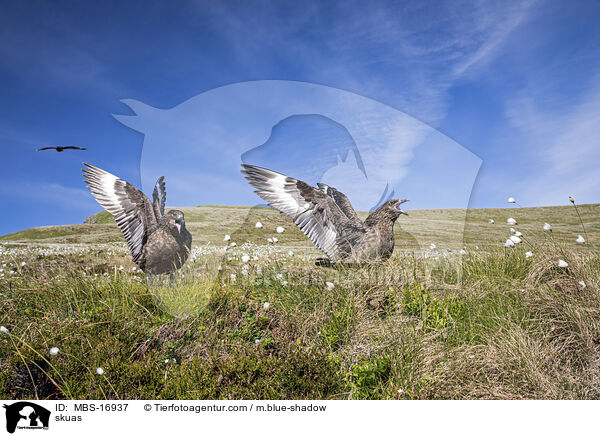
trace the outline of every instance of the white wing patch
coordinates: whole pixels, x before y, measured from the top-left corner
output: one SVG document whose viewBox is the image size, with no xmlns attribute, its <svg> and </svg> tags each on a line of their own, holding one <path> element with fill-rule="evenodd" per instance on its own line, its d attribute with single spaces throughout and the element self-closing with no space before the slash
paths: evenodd
<svg viewBox="0 0 600 436">
<path fill-rule="evenodd" d="M 137 189 L 114 175 L 92 165 L 83 164 L 88 168 L 83 170 L 86 184 L 99 204 L 106 210 L 113 215 L 117 224 L 125 237 L 134 261 L 136 263 L 142 252 L 143 245 L 145 241 L 148 219 L 145 208 L 145 202 L 149 200 Z"/>
<path fill-rule="evenodd" d="M 307 201 L 298 187 L 299 181 L 276 172 L 262 168 L 249 165 L 243 165 L 249 183 L 257 189 L 256 193 L 270 205 L 292 219 L 304 234 L 320 249 L 327 254 L 332 261 L 338 261 L 340 255 L 336 241 L 337 233 L 328 205 L 328 199 L 319 191 L 313 189 L 323 195 L 324 204 L 312 201 Z"/>
</svg>

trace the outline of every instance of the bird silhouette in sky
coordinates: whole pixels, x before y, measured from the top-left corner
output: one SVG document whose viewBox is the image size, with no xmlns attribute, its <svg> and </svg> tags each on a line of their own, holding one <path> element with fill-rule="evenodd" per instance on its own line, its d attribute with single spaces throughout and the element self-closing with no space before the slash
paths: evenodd
<svg viewBox="0 0 600 436">
<path fill-rule="evenodd" d="M 49 146 L 47 147 L 40 148 L 36 151 L 51 150 L 55 150 L 58 152 L 62 152 L 65 150 L 71 149 L 76 150 L 86 150 L 86 148 L 74 146 Z"/>
</svg>

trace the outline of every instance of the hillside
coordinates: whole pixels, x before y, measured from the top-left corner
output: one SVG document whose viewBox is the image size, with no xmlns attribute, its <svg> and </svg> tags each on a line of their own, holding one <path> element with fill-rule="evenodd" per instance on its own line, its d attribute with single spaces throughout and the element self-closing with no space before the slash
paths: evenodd
<svg viewBox="0 0 600 436">
<path fill-rule="evenodd" d="M 427 248 L 433 242 L 439 247 L 459 249 L 464 245 L 477 245 L 481 248 L 503 242 L 509 235 L 509 227 L 506 223 L 507 218 L 511 217 L 517 220 L 516 228 L 527 237 L 534 239 L 549 237 L 549 233 L 541 230 L 545 221 L 553 226 L 552 237 L 558 241 L 574 245 L 577 234 L 583 232 L 575 209 L 571 206 L 553 206 L 555 207 L 471 209 L 409 210 L 409 217 L 401 216 L 395 227 L 398 248 L 411 249 Z M 286 232 L 277 236 L 281 245 L 310 248 L 311 244 L 289 219 L 272 209 L 258 207 L 209 205 L 194 207 L 177 207 L 185 213 L 187 226 L 194 238 L 194 245 L 222 244 L 224 234 L 230 234 L 237 241 L 251 241 L 258 244 L 266 244 L 269 237 L 275 235 L 274 229 L 278 226 L 286 227 Z M 122 237 L 111 216 L 105 210 L 87 218 L 83 224 L 41 227 L 20 231 L 0 237 L 0 243 L 15 243 L 31 245 L 60 244 L 90 244 L 122 241 Z M 600 241 L 600 204 L 578 205 L 591 243 L 597 245 Z M 265 226 L 261 229 L 253 228 L 258 220 Z M 369 213 L 361 212 L 361 218 L 365 218 Z M 489 224 L 488 219 L 493 219 L 495 223 Z"/>
</svg>

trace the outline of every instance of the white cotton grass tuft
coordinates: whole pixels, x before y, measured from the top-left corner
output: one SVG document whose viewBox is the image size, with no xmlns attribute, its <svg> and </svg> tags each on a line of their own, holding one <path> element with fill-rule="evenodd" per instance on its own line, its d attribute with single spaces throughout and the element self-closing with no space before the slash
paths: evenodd
<svg viewBox="0 0 600 436">
<path fill-rule="evenodd" d="M 283 227 L 279 226 L 276 228 L 276 232 L 280 234 L 284 232 L 286 230 Z"/>
<path fill-rule="evenodd" d="M 327 289 L 328 291 L 332 291 L 335 287 L 334 283 L 330 282 L 326 282 Z"/>
<path fill-rule="evenodd" d="M 6 327 L 4 326 L 0 326 L 0 332 L 8 334 L 10 334 L 10 330 Z"/>
<path fill-rule="evenodd" d="M 561 259 L 562 260 L 559 260 L 557 264 L 558 266 L 558 267 L 562 268 L 566 268 L 568 267 L 568 263 L 565 261 Z"/>
<path fill-rule="evenodd" d="M 525 254 L 525 257 L 528 258 L 532 257 L 534 254 L 533 252 L 529 251 L 528 250 Z"/>
<path fill-rule="evenodd" d="M 244 254 L 243 256 L 242 254 L 241 260 L 245 263 L 249 261 L 250 260 L 250 256 L 246 254 Z"/>
<path fill-rule="evenodd" d="M 492 219 L 489 219 L 488 222 L 489 224 L 493 224 L 496 222 Z"/>
<path fill-rule="evenodd" d="M 517 221 L 513 218 L 508 218 L 507 220 L 507 224 L 510 225 L 516 225 L 517 223 Z"/>
<path fill-rule="evenodd" d="M 294 256 L 294 252 L 291 250 L 289 252 L 288 250 L 288 254 L 287 252 L 288 256 L 292 257 L 290 256 Z"/>
<path fill-rule="evenodd" d="M 507 200 L 508 203 L 516 203 L 516 201 L 513 197 L 509 197 Z"/>
<path fill-rule="evenodd" d="M 263 228 L 263 224 L 259 221 L 255 223 L 255 227 L 256 229 L 260 229 Z"/>
<path fill-rule="evenodd" d="M 60 351 L 58 347 L 51 347 L 49 351 L 50 355 L 54 356 L 58 355 L 59 351 Z"/>
<path fill-rule="evenodd" d="M 263 304 L 263 308 L 264 310 L 268 310 L 270 306 L 270 303 L 268 302 L 264 302 Z"/>
<path fill-rule="evenodd" d="M 581 236 L 583 235 L 578 235 L 577 239 L 576 240 L 577 243 L 583 244 L 585 243 L 585 239 Z"/>
<path fill-rule="evenodd" d="M 517 236 L 515 235 L 511 235 L 509 239 L 515 244 L 517 244 L 521 243 L 521 239 Z"/>
<path fill-rule="evenodd" d="M 231 247 L 233 247 L 237 246 L 237 243 L 236 242 L 232 242 L 228 245 Z"/>
<path fill-rule="evenodd" d="M 511 234 L 515 234 L 516 232 L 516 230 L 515 229 L 511 227 L 509 230 L 510 230 Z"/>
<path fill-rule="evenodd" d="M 99 375 L 104 375 L 105 372 L 103 368 L 101 367 L 97 367 L 96 369 L 96 373 Z"/>
<path fill-rule="evenodd" d="M 545 222 L 543 226 L 543 230 L 548 231 L 552 231 L 552 227 L 549 223 Z"/>
<path fill-rule="evenodd" d="M 433 250 L 436 249 L 436 245 L 435 243 L 431 243 L 429 247 L 432 251 Z"/>
<path fill-rule="evenodd" d="M 514 234 L 514 236 L 521 237 L 523 236 L 521 232 L 517 231 L 515 231 Z"/>
<path fill-rule="evenodd" d="M 586 283 L 582 280 L 581 280 L 578 282 L 579 284 L 582 288 L 583 290 L 586 286 Z"/>
<path fill-rule="evenodd" d="M 515 244 L 509 237 L 509 240 L 508 238 L 504 244 L 505 247 L 514 247 L 515 245 Z"/>
<path fill-rule="evenodd" d="M 272 239 L 273 243 L 277 243 L 278 242 L 278 238 L 274 237 Z"/>
<path fill-rule="evenodd" d="M 223 241 L 226 242 L 231 240 L 231 236 L 228 234 L 227 233 L 224 237 Z"/>
<path fill-rule="evenodd" d="M 26 262 L 24 261 L 22 262 L 21 263 L 21 267 L 22 267 L 26 266 Z"/>
</svg>

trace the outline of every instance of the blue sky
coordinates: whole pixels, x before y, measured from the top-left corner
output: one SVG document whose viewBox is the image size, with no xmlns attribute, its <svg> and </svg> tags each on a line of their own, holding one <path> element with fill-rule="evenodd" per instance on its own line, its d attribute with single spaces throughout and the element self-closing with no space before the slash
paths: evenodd
<svg viewBox="0 0 600 436">
<path fill-rule="evenodd" d="M 226 86 L 249 81 L 293 81 L 287 92 L 296 99 L 304 95 L 293 82 L 305 82 L 337 91 L 336 96 L 371 105 L 378 123 L 368 124 L 369 135 L 397 133 L 398 151 L 390 160 L 390 146 L 383 155 L 399 169 L 396 175 L 382 177 L 382 181 L 350 197 L 357 207 L 365 208 L 384 182 L 393 177 L 397 196 L 411 198 L 413 207 L 499 207 L 512 195 L 523 205 L 565 204 L 570 194 L 580 202 L 599 202 L 600 129 L 600 2 L 537 1 L 517 2 L 475 1 L 397 2 L 142 2 L 3 2 L 0 8 L 0 142 L 2 153 L 0 196 L 3 206 L 0 234 L 41 225 L 76 223 L 100 209 L 82 185 L 81 161 L 93 163 L 147 190 L 154 175 L 167 175 L 168 205 L 225 204 L 257 204 L 257 197 L 228 171 L 250 150 L 266 164 L 285 166 L 286 148 L 309 147 L 314 138 L 351 150 L 355 142 L 367 160 L 373 150 L 368 141 L 353 137 L 373 116 L 354 117 L 357 126 L 336 127 L 338 119 L 305 118 L 271 119 L 260 109 L 243 122 L 256 121 L 256 132 L 249 124 L 237 147 L 225 142 L 214 150 L 203 143 L 216 143 L 233 127 L 245 126 L 234 117 L 217 118 L 192 136 L 202 139 L 188 154 L 182 131 L 166 128 L 149 135 L 150 121 L 136 127 L 119 115 L 140 117 L 161 111 L 189 128 L 195 126 L 195 114 L 215 114 L 202 104 L 235 88 Z M 331 184 L 361 179 L 355 163 L 341 171 L 355 157 L 352 150 L 346 160 L 331 168 Z M 283 110 L 289 102 L 280 98 L 281 88 L 264 85 L 259 103 Z M 87 152 L 39 153 L 33 151 L 42 145 L 85 145 Z M 180 144 L 177 155 L 164 160 L 149 151 L 165 143 Z M 186 186 L 175 176 L 179 166 L 198 173 Z M 285 170 L 312 177 L 306 166 L 295 167 L 288 160 Z M 396 111 L 404 129 L 395 133 L 389 123 Z M 219 100 L 221 106 L 240 101 L 239 94 Z M 290 140 L 306 130 L 303 144 Z M 255 104 L 249 100 L 238 106 L 251 110 Z M 372 162 L 366 169 L 368 174 L 379 173 Z M 351 106 L 360 115 L 363 103 Z M 269 154 L 269 145 L 279 152 Z"/>
</svg>

